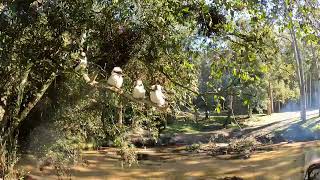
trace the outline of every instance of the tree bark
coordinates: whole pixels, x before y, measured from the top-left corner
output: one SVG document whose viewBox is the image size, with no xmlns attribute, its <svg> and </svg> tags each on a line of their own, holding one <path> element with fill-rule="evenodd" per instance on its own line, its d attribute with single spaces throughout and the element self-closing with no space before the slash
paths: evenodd
<svg viewBox="0 0 320 180">
<path fill-rule="evenodd" d="M 306 88 L 304 79 L 303 63 L 297 41 L 294 29 L 293 28 L 293 24 L 290 29 L 291 39 L 292 37 L 293 42 L 293 46 L 295 54 L 296 62 L 298 71 L 298 75 L 300 90 L 300 102 L 301 118 L 304 122 L 306 119 Z"/>
<path fill-rule="evenodd" d="M 273 112 L 273 108 L 274 110 L 273 105 L 273 99 L 272 86 L 270 81 L 269 79 L 268 93 L 268 97 L 269 95 L 268 100 L 269 98 L 268 103 L 269 101 L 268 105 L 267 110 L 267 115 L 271 115 Z"/>
<path fill-rule="evenodd" d="M 316 97 L 317 97 L 315 105 L 316 104 L 318 107 L 319 115 L 318 115 L 320 118 L 320 63 L 319 63 L 314 49 L 312 45 L 311 46 L 313 58 L 313 60 L 315 64 L 316 70 L 316 76 L 317 80 L 316 81 L 316 85 L 315 89 L 317 93 L 315 94 L 317 94 Z"/>
<path fill-rule="evenodd" d="M 228 95 L 228 106 L 227 104 L 228 111 L 228 115 L 224 125 L 224 127 L 228 127 L 226 126 L 229 125 L 231 123 L 233 114 L 233 97 L 232 95 Z"/>
<path fill-rule="evenodd" d="M 30 112 L 42 98 L 44 94 L 57 76 L 56 73 L 52 73 L 48 79 L 42 86 L 40 90 L 35 96 L 33 100 L 31 100 L 21 112 L 17 114 L 12 114 L 14 115 L 9 118 L 12 119 L 12 123 L 9 124 L 11 125 L 2 124 L 2 128 L 5 128 L 5 130 L 6 131 L 2 132 L 2 138 L 5 142 L 6 141 L 13 137 L 12 136 L 14 132 L 19 126 L 23 120 L 27 117 Z M 21 95 L 23 94 L 19 94 L 19 96 Z M 28 79 L 23 78 L 26 80 Z M 20 104 L 19 107 L 21 106 Z"/>
<path fill-rule="evenodd" d="M 304 122 L 306 119 L 306 91 L 305 80 L 304 76 L 303 63 L 297 41 L 296 34 L 293 21 L 292 18 L 292 9 L 291 12 L 291 16 L 289 10 L 290 9 L 286 6 L 288 5 L 286 2 L 284 3 L 285 7 L 286 15 L 289 21 L 289 27 L 290 35 L 292 40 L 292 44 L 296 61 L 297 71 L 298 78 L 300 90 L 300 104 L 301 118 Z"/>
<path fill-rule="evenodd" d="M 312 96 L 312 75 L 310 72 L 309 77 L 309 81 L 310 79 L 309 84 L 309 99 L 310 105 L 309 103 L 309 108 L 310 108 L 314 107 L 311 105 L 313 105 Z"/>
<path fill-rule="evenodd" d="M 306 74 L 306 107 L 308 108 L 310 106 L 309 95 L 309 83 L 308 74 Z"/>
<path fill-rule="evenodd" d="M 39 92 L 38 92 L 33 100 L 34 101 L 29 102 L 25 109 L 20 113 L 17 119 L 16 125 L 20 123 L 21 121 L 25 119 L 31 110 L 32 110 L 42 97 L 52 83 L 56 77 L 56 73 L 52 73 L 46 82 L 42 87 Z"/>
<path fill-rule="evenodd" d="M 117 113 L 118 119 L 118 123 L 117 121 L 118 125 L 122 125 L 123 123 L 123 104 L 122 99 L 123 98 L 119 97 L 118 106 Z"/>
<path fill-rule="evenodd" d="M 250 105 L 248 105 L 248 118 L 251 118 L 252 116 L 252 109 Z"/>
<path fill-rule="evenodd" d="M 318 115 L 320 118 L 320 65 L 318 61 L 316 59 L 317 74 L 317 104 L 319 112 L 319 115 Z"/>
</svg>

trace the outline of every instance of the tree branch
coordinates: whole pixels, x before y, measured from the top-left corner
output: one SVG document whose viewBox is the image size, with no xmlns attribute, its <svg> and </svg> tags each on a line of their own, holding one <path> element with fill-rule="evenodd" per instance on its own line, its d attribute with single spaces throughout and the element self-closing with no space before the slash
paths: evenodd
<svg viewBox="0 0 320 180">
<path fill-rule="evenodd" d="M 26 68 L 25 72 L 24 72 L 20 83 L 18 87 L 18 95 L 17 100 L 15 106 L 14 112 L 14 116 L 17 116 L 20 110 L 22 101 L 23 101 L 24 92 L 28 79 L 32 66 L 32 64 L 29 64 Z"/>
<path fill-rule="evenodd" d="M 187 90 L 197 95 L 200 95 L 200 93 L 189 88 L 176 81 L 174 81 L 171 77 L 171 76 L 164 72 L 165 71 L 161 68 L 157 70 L 159 70 L 159 72 L 161 72 L 165 77 L 166 75 L 167 80 L 168 79 L 174 84 L 180 87 L 182 87 L 182 88 Z"/>
<path fill-rule="evenodd" d="M 52 73 L 45 83 L 43 85 L 41 89 L 36 95 L 34 99 L 30 102 L 28 104 L 24 110 L 19 114 L 15 123 L 14 129 L 21 121 L 22 121 L 26 118 L 30 111 L 32 110 L 42 97 L 46 91 L 52 83 L 56 77 L 57 75 L 56 73 Z"/>
<path fill-rule="evenodd" d="M 148 99 L 137 99 L 132 96 L 132 95 L 124 93 L 121 89 L 116 89 L 118 88 L 107 86 L 103 86 L 103 85 L 100 87 L 104 88 L 108 91 L 114 93 L 116 93 L 125 98 L 136 103 L 141 104 L 146 104 L 150 106 L 155 107 L 162 111 L 167 112 L 169 111 L 169 107 L 168 106 L 160 107 L 156 104 L 152 102 L 147 100 Z"/>
</svg>

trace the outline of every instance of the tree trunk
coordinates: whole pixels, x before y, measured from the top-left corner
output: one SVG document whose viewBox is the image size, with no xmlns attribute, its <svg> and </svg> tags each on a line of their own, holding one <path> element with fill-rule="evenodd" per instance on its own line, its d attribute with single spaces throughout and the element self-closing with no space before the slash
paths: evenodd
<svg viewBox="0 0 320 180">
<path fill-rule="evenodd" d="M 319 115 L 318 115 L 320 118 L 320 64 L 317 59 L 314 48 L 312 47 L 311 47 L 313 55 L 313 60 L 315 61 L 316 67 L 316 72 L 317 74 L 316 79 L 317 77 L 316 84 L 316 95 L 317 93 L 316 97 L 317 97 L 315 105 L 316 104 L 318 107 Z"/>
<path fill-rule="evenodd" d="M 248 105 L 248 117 L 251 118 L 252 116 L 252 109 L 250 105 Z"/>
<path fill-rule="evenodd" d="M 13 119 L 13 122 L 8 122 L 8 124 L 3 124 L 7 122 L 6 121 L 2 122 L 1 128 L 5 129 L 5 131 L 3 132 L 1 132 L 2 139 L 5 142 L 14 136 L 13 135 L 13 134 L 17 128 L 18 128 L 21 123 L 28 115 L 31 111 L 41 99 L 56 77 L 57 76 L 56 73 L 52 73 L 45 83 L 42 86 L 39 92 L 35 94 L 35 97 L 27 104 L 23 110 L 17 114 L 12 114 L 14 115 L 9 118 Z M 20 90 L 19 94 L 20 92 L 19 96 L 23 96 L 23 95 Z M 17 106 L 21 107 L 21 103 Z M 27 81 L 27 79 L 24 80 Z M 18 108 L 16 107 L 15 107 L 16 109 Z"/>
<path fill-rule="evenodd" d="M 315 67 L 316 73 L 315 71 L 316 75 L 315 88 L 314 87 L 316 96 L 315 105 L 318 107 L 319 113 L 318 117 L 319 116 L 320 118 L 320 65 L 317 58 L 315 51 L 315 50 L 312 44 L 311 43 L 311 47 L 313 59 Z"/>
<path fill-rule="evenodd" d="M 117 121 L 118 125 L 122 125 L 123 123 L 123 104 L 122 99 L 123 98 L 119 97 L 117 113 L 118 117 L 118 123 Z"/>
<path fill-rule="evenodd" d="M 286 6 L 290 4 L 285 3 L 285 5 L 286 15 L 288 19 L 290 24 L 289 29 L 292 41 L 292 45 L 294 50 L 294 53 L 296 61 L 297 70 L 298 80 L 300 88 L 300 102 L 301 118 L 304 122 L 306 119 L 306 90 L 304 74 L 303 66 L 303 62 L 301 57 L 300 50 L 298 46 L 296 35 L 294 27 L 294 23 L 292 19 L 292 14 L 290 16 L 290 14 L 289 10 L 294 8 L 289 8 Z M 292 13 L 292 9 L 291 12 Z"/>
<path fill-rule="evenodd" d="M 268 96 L 268 103 L 269 101 L 268 105 L 267 110 L 267 115 L 271 115 L 273 111 L 273 100 L 272 87 L 271 83 L 269 80 L 268 93 L 269 98 Z"/>
<path fill-rule="evenodd" d="M 57 73 L 52 73 L 51 75 L 46 82 L 42 87 L 39 92 L 38 92 L 33 100 L 34 101 L 29 102 L 25 109 L 20 113 L 17 119 L 16 125 L 17 124 L 18 124 L 26 118 L 29 113 L 40 100 L 44 94 L 50 86 L 55 79 L 57 75 L 55 74 Z"/>
<path fill-rule="evenodd" d="M 280 114 L 281 110 L 281 101 L 278 101 L 278 111 Z"/>
<path fill-rule="evenodd" d="M 309 95 L 309 85 L 308 74 L 306 74 L 306 107 L 308 108 L 310 106 Z"/>
<path fill-rule="evenodd" d="M 225 122 L 224 127 L 225 127 L 231 123 L 233 114 L 233 97 L 232 95 L 228 95 L 228 106 L 227 104 L 228 112 L 228 116 Z"/>
<path fill-rule="evenodd" d="M 318 75 L 317 88 L 317 96 L 318 100 L 317 98 L 318 102 L 318 106 L 319 114 L 318 116 L 320 117 L 320 75 Z"/>
<path fill-rule="evenodd" d="M 309 99 L 310 105 L 309 103 L 309 108 L 310 108 L 314 107 L 311 105 L 313 105 L 312 94 L 312 75 L 310 72 L 309 77 L 309 81 L 310 79 L 309 84 Z"/>
<path fill-rule="evenodd" d="M 290 29 L 291 39 L 292 37 L 296 61 L 298 73 L 299 82 L 300 90 L 300 102 L 301 118 L 304 122 L 306 119 L 306 88 L 304 79 L 303 63 L 297 41 L 295 33 L 293 26 Z"/>
</svg>

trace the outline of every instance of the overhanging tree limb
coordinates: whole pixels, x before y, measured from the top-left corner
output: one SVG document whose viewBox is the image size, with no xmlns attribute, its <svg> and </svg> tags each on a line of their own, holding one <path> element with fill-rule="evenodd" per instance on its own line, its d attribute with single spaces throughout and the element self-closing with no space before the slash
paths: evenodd
<svg viewBox="0 0 320 180">
<path fill-rule="evenodd" d="M 123 92 L 123 90 L 115 88 L 116 87 L 113 87 L 101 85 L 100 87 L 105 89 L 110 92 L 119 94 L 121 96 L 129 100 L 139 104 L 146 104 L 150 106 L 155 107 L 162 111 L 168 111 L 168 106 L 160 107 L 156 104 L 152 102 L 147 100 L 148 99 L 137 99 L 135 98 L 131 95 Z"/>
<path fill-rule="evenodd" d="M 14 111 L 14 116 L 18 115 L 19 112 L 21 107 L 22 99 L 23 101 L 24 92 L 28 79 L 29 75 L 31 71 L 31 69 L 33 65 L 31 64 L 29 64 L 26 68 L 22 76 L 22 78 L 17 90 L 18 94 L 18 95 Z"/>
<path fill-rule="evenodd" d="M 56 77 L 57 75 L 56 73 L 52 73 L 45 83 L 42 86 L 40 90 L 36 95 L 34 99 L 28 103 L 24 110 L 19 114 L 15 122 L 15 126 L 16 126 L 22 121 L 26 118 L 30 111 L 32 110 L 42 97 L 46 91 L 50 86 Z"/>
</svg>

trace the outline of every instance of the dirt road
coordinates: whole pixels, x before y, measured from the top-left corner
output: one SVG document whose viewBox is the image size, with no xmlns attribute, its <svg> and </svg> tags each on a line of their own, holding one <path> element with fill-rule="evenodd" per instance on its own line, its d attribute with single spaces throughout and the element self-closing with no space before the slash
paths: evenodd
<svg viewBox="0 0 320 180">
<path fill-rule="evenodd" d="M 301 180 L 303 175 L 304 161 L 304 153 L 308 150 L 319 147 L 320 142 L 305 142 L 303 143 L 298 143 L 274 145 L 274 150 L 267 152 L 257 152 L 248 159 L 241 159 L 227 160 L 213 157 L 203 154 L 192 154 L 181 151 L 176 152 L 175 148 L 140 150 L 150 155 L 148 160 L 140 161 L 139 165 L 134 166 L 130 168 L 122 168 L 116 156 L 114 156 L 114 149 L 106 149 L 100 152 L 94 151 L 89 151 L 84 153 L 84 157 L 88 160 L 89 166 L 77 166 L 72 168 L 72 179 L 83 180 L 141 179 L 164 179 L 168 180 L 183 179 L 218 179 L 224 177 L 238 176 L 248 180 L 262 179 L 265 180 Z M 52 168 L 48 168 L 42 172 L 37 169 L 35 164 L 35 160 L 29 157 L 28 161 L 25 161 L 22 166 L 33 174 L 36 179 L 43 180 L 50 180 L 57 179 Z"/>
<path fill-rule="evenodd" d="M 144 149 L 138 149 L 141 153 L 148 154 L 147 160 L 141 160 L 138 165 L 128 168 L 122 168 L 114 148 L 107 148 L 101 151 L 88 151 L 83 153 L 83 158 L 87 160 L 88 165 L 77 165 L 71 169 L 72 179 L 80 180 L 139 179 L 166 179 L 170 180 L 181 179 L 218 179 L 224 177 L 238 176 L 248 180 L 260 179 L 267 180 L 288 180 L 301 180 L 303 175 L 304 161 L 305 152 L 319 147 L 320 143 L 319 141 L 284 143 L 272 145 L 273 151 L 256 152 L 248 159 L 229 159 L 225 156 L 216 157 L 212 157 L 204 153 L 194 153 L 186 152 L 184 146 L 181 146 Z M 289 113 L 280 113 L 262 117 L 259 121 L 251 122 L 247 123 L 248 127 L 243 129 L 241 132 L 246 135 L 266 134 L 276 130 L 283 130 L 284 132 L 299 123 L 299 126 L 307 127 L 317 125 L 320 118 L 315 118 L 303 124 L 299 122 L 299 112 L 291 112 Z M 39 171 L 37 164 L 37 160 L 30 156 L 26 156 L 19 166 L 30 172 L 36 179 L 43 180 L 58 179 L 53 168 L 48 168 L 43 171 Z M 186 135 L 191 139 L 195 139 L 205 135 L 208 136 L 213 132 L 206 132 L 190 135 Z M 315 115 L 318 111 L 307 111 L 310 117 Z"/>
</svg>

